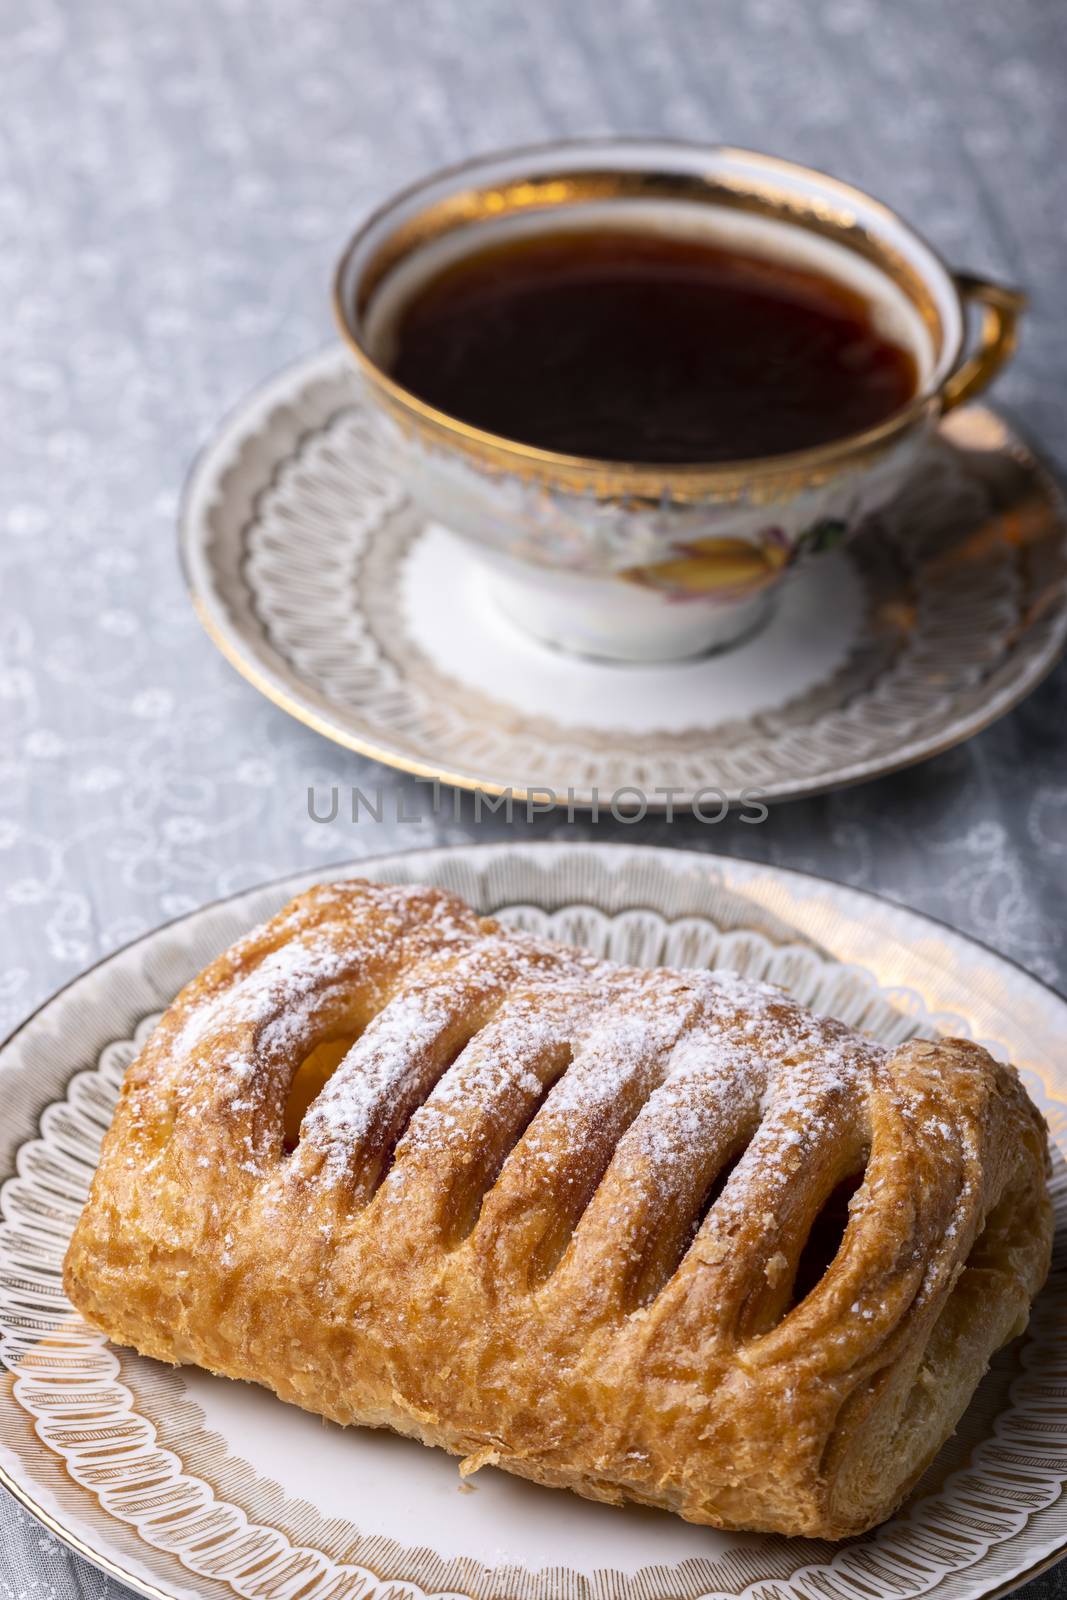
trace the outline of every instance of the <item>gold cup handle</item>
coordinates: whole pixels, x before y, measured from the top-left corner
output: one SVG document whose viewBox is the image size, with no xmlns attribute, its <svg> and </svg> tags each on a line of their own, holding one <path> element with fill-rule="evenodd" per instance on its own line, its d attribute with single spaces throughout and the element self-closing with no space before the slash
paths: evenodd
<svg viewBox="0 0 1067 1600">
<path fill-rule="evenodd" d="M 955 279 L 964 307 L 974 304 L 982 308 L 978 347 L 959 364 L 946 380 L 942 388 L 942 410 L 946 412 L 968 401 L 985 389 L 1014 353 L 1018 336 L 1018 319 L 1027 306 L 1027 298 L 1022 292 L 965 272 L 956 272 Z"/>
</svg>

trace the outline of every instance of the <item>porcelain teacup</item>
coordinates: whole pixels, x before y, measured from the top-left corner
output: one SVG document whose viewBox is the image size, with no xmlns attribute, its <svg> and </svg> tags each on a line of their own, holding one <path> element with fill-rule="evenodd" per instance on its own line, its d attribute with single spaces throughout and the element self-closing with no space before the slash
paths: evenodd
<svg viewBox="0 0 1067 1600">
<path fill-rule="evenodd" d="M 560 143 L 480 157 L 437 174 L 392 198 L 363 224 L 343 252 L 334 283 L 339 329 L 358 365 L 383 449 L 422 514 L 457 533 L 490 570 L 492 590 L 504 612 L 537 637 L 564 650 L 624 662 L 671 660 L 729 646 L 759 627 L 791 571 L 850 537 L 901 486 L 943 414 L 983 389 L 1013 352 L 1023 297 L 1014 290 L 950 269 L 928 243 L 888 207 L 848 184 L 791 162 L 743 150 L 659 141 L 598 140 Z M 485 431 L 429 405 L 389 376 L 391 333 L 405 304 L 444 267 L 488 241 L 558 225 L 561 217 L 573 224 L 671 227 L 809 268 L 861 293 L 913 356 L 918 377 L 913 397 L 881 423 L 809 449 L 731 462 L 656 465 L 559 454 Z M 967 308 L 973 303 L 982 313 L 974 351 L 967 354 Z"/>
</svg>

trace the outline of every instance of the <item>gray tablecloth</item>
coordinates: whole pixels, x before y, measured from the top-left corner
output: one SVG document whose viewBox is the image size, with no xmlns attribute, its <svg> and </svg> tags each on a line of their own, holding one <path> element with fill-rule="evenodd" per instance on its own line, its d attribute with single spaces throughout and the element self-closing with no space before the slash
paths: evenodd
<svg viewBox="0 0 1067 1600">
<path fill-rule="evenodd" d="M 1021 354 L 997 395 L 1046 455 L 1064 465 L 1067 30 L 1062 1 L 910 0 L 753 0 L 729 7 L 692 0 L 314 0 L 15 0 L 0 9 L 0 771 L 0 1032 L 87 963 L 163 919 L 271 875 L 398 847 L 501 835 L 503 821 L 429 816 L 414 824 L 317 825 L 306 813 L 309 784 L 409 784 L 329 745 L 262 701 L 222 663 L 194 621 L 178 575 L 173 536 L 177 496 L 192 454 L 221 414 L 274 368 L 331 337 L 326 292 L 331 262 L 353 220 L 402 181 L 476 150 L 570 133 L 653 132 L 750 144 L 835 170 L 895 203 L 954 261 L 1027 284 L 1035 298 Z M 515 835 L 624 837 L 748 855 L 872 887 L 978 935 L 1061 988 L 1067 986 L 1067 765 L 1064 754 L 1067 671 L 1060 670 L 1018 710 L 964 748 L 874 785 L 775 810 L 766 824 L 568 824 L 549 816 L 512 825 Z M 0 1506 L 0 1600 L 116 1591 L 6 1500 Z M 1036 1599 L 1066 1585 L 1051 1574 L 1026 1591 Z"/>
</svg>

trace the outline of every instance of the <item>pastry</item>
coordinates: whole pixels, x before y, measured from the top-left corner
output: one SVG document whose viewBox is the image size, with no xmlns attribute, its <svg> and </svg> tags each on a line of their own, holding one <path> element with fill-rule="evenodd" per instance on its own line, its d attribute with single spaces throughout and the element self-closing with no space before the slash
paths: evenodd
<svg viewBox="0 0 1067 1600">
<path fill-rule="evenodd" d="M 488 1464 L 599 1500 L 663 1506 L 694 1522 L 840 1539 L 887 1518 L 954 1428 L 994 1350 L 1022 1330 L 1050 1260 L 1046 1130 L 1013 1071 L 965 1040 L 913 1041 L 889 1052 L 837 1022 L 816 1017 L 772 987 L 723 972 L 628 969 L 502 927 L 435 890 L 347 882 L 310 890 L 212 964 L 179 995 L 128 1072 L 95 1180 L 66 1256 L 65 1287 L 76 1308 L 115 1340 L 153 1357 L 254 1381 L 335 1422 L 390 1428 L 461 1455 L 464 1474 Z"/>
</svg>

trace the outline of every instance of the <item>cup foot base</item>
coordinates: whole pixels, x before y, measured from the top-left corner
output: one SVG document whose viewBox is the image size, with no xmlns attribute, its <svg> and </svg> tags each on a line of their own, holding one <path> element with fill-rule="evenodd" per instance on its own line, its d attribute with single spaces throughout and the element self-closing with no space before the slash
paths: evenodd
<svg viewBox="0 0 1067 1600">
<path fill-rule="evenodd" d="M 644 665 L 692 660 L 717 655 L 747 643 L 765 627 L 775 610 L 776 591 L 766 591 L 728 607 L 629 589 L 617 580 L 553 574 L 548 584 L 503 572 L 494 564 L 488 588 L 493 601 L 515 627 L 550 648 L 577 658 L 621 665 Z"/>
</svg>

